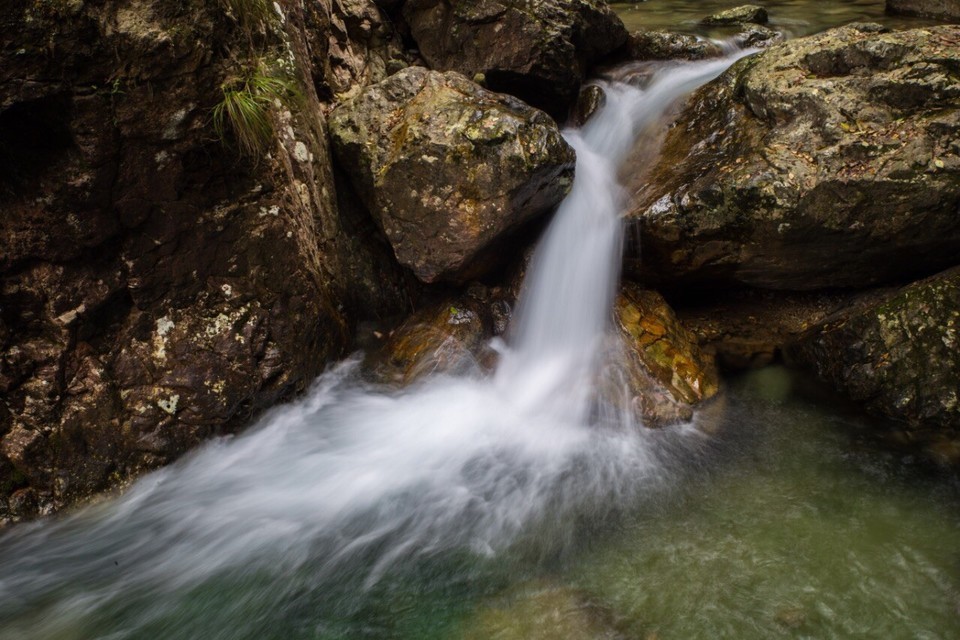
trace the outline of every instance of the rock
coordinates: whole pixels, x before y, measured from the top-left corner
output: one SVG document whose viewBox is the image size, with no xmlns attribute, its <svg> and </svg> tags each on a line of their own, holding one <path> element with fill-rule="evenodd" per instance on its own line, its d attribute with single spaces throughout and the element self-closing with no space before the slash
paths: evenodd
<svg viewBox="0 0 960 640">
<path fill-rule="evenodd" d="M 320 0 L 304 4 L 305 31 L 314 83 L 325 101 L 370 84 L 382 81 L 392 72 L 409 65 L 400 36 L 379 9 L 378 4 L 386 11 L 392 10 L 397 3 L 380 0 L 375 4 L 368 0 Z"/>
<path fill-rule="evenodd" d="M 778 610 L 774 617 L 774 621 L 779 625 L 788 629 L 799 629 L 804 625 L 808 617 L 806 610 L 799 607 L 785 607 Z"/>
<path fill-rule="evenodd" d="M 737 47 L 742 49 L 755 48 L 764 48 L 785 42 L 785 38 L 784 34 L 760 25 L 755 25 L 747 24 L 734 36 L 733 40 Z"/>
<path fill-rule="evenodd" d="M 627 637 L 617 630 L 614 612 L 593 601 L 586 593 L 568 587 L 543 582 L 524 585 L 523 589 L 516 589 L 500 602 L 492 603 L 480 608 L 465 621 L 461 636 L 466 640 L 486 640 L 492 638 L 503 640 L 550 640 L 558 638 L 569 640 L 623 640 Z"/>
<path fill-rule="evenodd" d="M 631 186 L 635 197 L 631 215 L 642 244 L 626 254 L 626 274 L 635 279 L 676 286 L 731 281 L 764 288 L 796 290 L 868 286 L 952 266 L 960 248 L 960 78 L 953 71 L 960 39 L 960 26 L 946 26 L 888 33 L 845 27 L 776 46 L 740 63 L 696 94 L 667 138 L 659 161 L 652 171 L 639 171 Z"/>
<path fill-rule="evenodd" d="M 578 127 L 582 127 L 593 115 L 597 110 L 604 106 L 606 102 L 606 94 L 601 86 L 594 84 L 590 84 L 583 87 L 574 108 L 571 120 L 572 125 Z"/>
<path fill-rule="evenodd" d="M 754 5 L 744 5 L 725 10 L 712 15 L 701 21 L 701 24 L 709 26 L 718 26 L 735 25 L 748 23 L 761 24 L 767 24 L 768 20 L 768 15 L 766 9 L 760 6 Z"/>
<path fill-rule="evenodd" d="M 512 97 L 489 92 L 454 72 L 440 73 L 412 66 L 365 90 L 356 98 L 331 113 L 330 128 L 336 154 L 347 170 L 360 197 L 384 231 L 400 263 L 410 267 L 424 283 L 441 280 L 466 281 L 497 263 L 488 259 L 492 251 L 502 246 L 506 236 L 560 202 L 571 186 L 576 155 L 563 138 L 552 119 Z"/>
<path fill-rule="evenodd" d="M 499 289 L 490 289 L 477 285 L 469 288 L 467 293 L 452 300 L 436 303 L 413 314 L 391 332 L 378 347 L 370 351 L 365 364 L 376 380 L 403 386 L 410 384 L 429 374 L 477 375 L 490 371 L 496 361 L 496 354 L 489 346 L 490 339 L 505 332 L 511 313 L 510 292 Z"/>
<path fill-rule="evenodd" d="M 210 131 L 211 110 L 222 98 L 221 84 L 234 75 L 251 39 L 216 3 L 168 3 L 157 0 L 122 0 L 104 6 L 87 3 L 43 3 L 15 0 L 0 19 L 2 41 L 24 43 L 0 52 L 0 225 L 0 487 L 0 521 L 52 512 L 173 460 L 206 438 L 242 428 L 254 414 L 303 388 L 348 345 L 347 327 L 365 315 L 385 315 L 406 307 L 413 293 L 394 262 L 386 266 L 380 247 L 347 236 L 337 201 L 322 105 L 312 91 L 308 19 L 298 7 L 285 5 L 283 19 L 256 36 L 279 42 L 291 53 L 291 82 L 304 89 L 301 99 L 269 110 L 274 135 L 268 153 L 257 162 L 244 158 Z M 337 13 L 345 4 L 322 0 L 310 9 Z M 366 82 L 366 76 L 329 64 L 337 76 Z"/>
<path fill-rule="evenodd" d="M 956 0 L 886 0 L 886 9 L 888 13 L 922 17 L 939 18 L 955 21 L 960 19 L 960 3 Z"/>
<path fill-rule="evenodd" d="M 723 54 L 721 47 L 713 42 L 696 36 L 662 31 L 636 31 L 631 33 L 625 47 L 626 55 L 629 59 L 640 61 L 661 60 L 698 60 L 719 57 Z"/>
<path fill-rule="evenodd" d="M 960 425 L 960 274 L 960 266 L 910 285 L 878 299 L 872 298 L 853 305 L 833 315 L 804 334 L 790 350 L 791 356 L 799 363 L 810 367 L 822 378 L 873 413 L 907 423 L 916 428 L 924 427 L 957 430 Z"/>
<path fill-rule="evenodd" d="M 793 343 L 805 331 L 849 303 L 855 294 L 812 292 L 797 293 L 755 290 L 726 291 L 711 298 L 701 293 L 696 299 L 677 307 L 677 315 L 681 323 L 695 335 L 702 351 L 709 357 L 715 357 L 720 367 L 728 371 L 738 371 L 761 368 L 779 360 L 784 349 Z"/>
<path fill-rule="evenodd" d="M 692 415 L 692 407 L 716 395 L 719 389 L 719 380 L 714 361 L 700 350 L 695 336 L 680 323 L 675 314 L 660 294 L 627 283 L 622 287 L 615 306 L 615 317 L 627 349 L 626 380 L 646 426 L 659 426 L 689 419 Z"/>
<path fill-rule="evenodd" d="M 483 72 L 489 89 L 514 95 L 562 120 L 576 96 L 579 85 L 593 64 L 624 44 L 627 38 L 626 28 L 604 0 L 414 0 L 406 0 L 402 13 L 423 57 L 432 69 L 457 71 L 468 77 Z"/>
</svg>

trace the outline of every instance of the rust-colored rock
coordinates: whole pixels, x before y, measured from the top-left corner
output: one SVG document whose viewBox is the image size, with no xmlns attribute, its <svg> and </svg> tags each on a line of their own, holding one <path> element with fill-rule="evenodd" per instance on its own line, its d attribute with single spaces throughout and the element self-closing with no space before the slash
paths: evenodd
<svg viewBox="0 0 960 640">
<path fill-rule="evenodd" d="M 626 283 L 622 288 L 616 302 L 615 316 L 627 350 L 629 380 L 642 416 L 648 426 L 657 426 L 691 418 L 693 406 L 716 395 L 719 389 L 719 379 L 714 361 L 700 350 L 695 335 L 685 328 L 659 293 Z"/>
<path fill-rule="evenodd" d="M 490 339 L 505 332 L 511 313 L 508 290 L 498 289 L 490 290 L 480 286 L 473 286 L 467 293 L 452 300 L 437 303 L 415 313 L 392 331 L 367 359 L 367 365 L 378 380 L 403 385 L 412 383 L 430 374 L 479 375 L 488 372 L 496 362 L 496 354 L 489 346 Z"/>
</svg>

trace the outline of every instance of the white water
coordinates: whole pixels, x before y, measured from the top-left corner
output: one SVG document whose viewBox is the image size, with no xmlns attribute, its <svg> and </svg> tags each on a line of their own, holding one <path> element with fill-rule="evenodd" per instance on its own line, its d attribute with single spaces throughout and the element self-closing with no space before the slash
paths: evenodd
<svg viewBox="0 0 960 640">
<path fill-rule="evenodd" d="M 314 586 L 360 579 L 359 588 L 373 586 L 386 571 L 411 558 L 459 550 L 491 555 L 538 531 L 558 542 L 570 534 L 576 517 L 597 517 L 663 478 L 653 435 L 635 428 L 633 414 L 616 406 L 595 412 L 594 385 L 620 263 L 622 194 L 615 173 L 640 130 L 657 121 L 676 99 L 722 72 L 734 58 L 674 66 L 656 73 L 643 90 L 623 84 L 606 84 L 607 102 L 583 130 L 565 132 L 578 154 L 576 181 L 534 256 L 511 333 L 496 375 L 486 379 L 435 377 L 400 393 L 367 387 L 356 377 L 357 362 L 346 362 L 321 377 L 304 400 L 274 410 L 243 436 L 210 444 L 180 463 L 147 476 L 118 499 L 59 521 L 17 527 L 0 540 L 0 618 L 14 621 L 0 628 L 2 638 L 86 637 L 69 632 L 95 618 L 108 617 L 129 600 L 143 601 L 108 637 L 130 638 L 175 607 L 181 592 L 223 575 L 264 576 L 277 598 L 297 574 Z"/>
</svg>

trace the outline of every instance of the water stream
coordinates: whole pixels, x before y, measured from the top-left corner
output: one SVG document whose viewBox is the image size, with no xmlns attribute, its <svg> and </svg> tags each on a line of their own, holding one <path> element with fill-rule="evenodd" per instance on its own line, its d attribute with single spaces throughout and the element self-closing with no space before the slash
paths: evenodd
<svg viewBox="0 0 960 640">
<path fill-rule="evenodd" d="M 663 511 L 691 475 L 716 463 L 723 438 L 704 435 L 722 428 L 727 414 L 702 414 L 699 424 L 657 432 L 639 428 L 631 412 L 615 406 L 598 411 L 595 385 L 619 264 L 621 195 L 615 175 L 638 133 L 655 123 L 678 98 L 720 74 L 742 52 L 723 60 L 665 65 L 640 87 L 615 82 L 606 86 L 608 101 L 583 130 L 565 132 L 578 154 L 576 181 L 535 253 L 498 371 L 488 378 L 436 376 L 399 392 L 365 384 L 353 359 L 323 374 L 303 400 L 272 410 L 243 435 L 211 443 L 174 465 L 144 477 L 122 496 L 61 519 L 16 527 L 0 537 L 0 639 L 273 638 L 494 637 L 482 615 L 485 606 L 494 611 L 530 584 L 560 580 L 592 602 L 630 612 L 623 569 L 608 554 L 639 558 L 675 533 L 650 534 L 644 512 L 675 522 L 683 517 Z M 940 565 L 925 567 L 938 603 L 956 595 L 956 575 Z M 652 561 L 631 566 L 630 584 L 646 584 Z M 639 633 L 646 628 L 633 617 L 609 633 Z M 592 565 L 617 576 L 608 583 L 583 567 Z M 954 515 L 937 524 L 941 531 L 957 532 Z M 948 614 L 936 619 L 937 629 L 956 622 Z M 680 627 L 680 637 L 695 637 Z"/>
</svg>

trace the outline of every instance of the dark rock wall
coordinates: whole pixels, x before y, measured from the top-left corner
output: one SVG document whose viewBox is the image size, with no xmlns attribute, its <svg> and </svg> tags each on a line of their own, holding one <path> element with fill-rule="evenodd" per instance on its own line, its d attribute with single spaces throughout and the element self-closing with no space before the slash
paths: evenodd
<svg viewBox="0 0 960 640">
<path fill-rule="evenodd" d="M 282 3 L 283 15 L 265 29 L 244 30 L 216 3 L 133 0 L 49 3 L 24 0 L 5 7 L 0 24 L 0 288 L 0 520 L 52 510 L 169 461 L 211 435 L 236 429 L 257 412 L 303 387 L 332 359 L 342 356 L 357 318 L 398 313 L 409 305 L 408 279 L 381 243 L 363 240 L 364 221 L 344 220 L 350 209 L 340 206 L 327 141 L 324 97 L 382 77 L 391 44 L 369 7 L 346 3 Z M 302 98 L 271 110 L 276 135 L 268 154 L 258 160 L 243 157 L 215 136 L 210 111 L 221 98 L 220 85 L 234 74 L 246 56 L 273 56 L 288 61 Z M 318 27 L 336 35 L 328 40 L 317 36 Z"/>
</svg>

